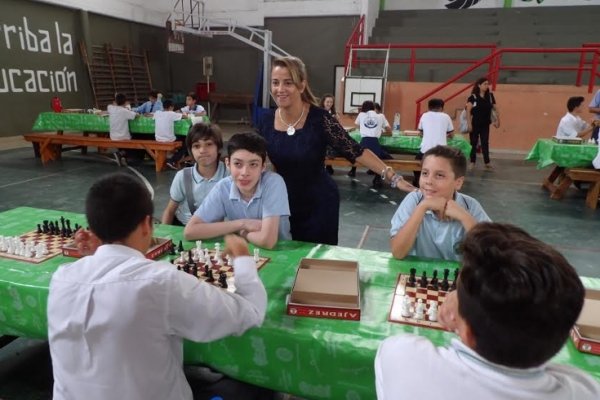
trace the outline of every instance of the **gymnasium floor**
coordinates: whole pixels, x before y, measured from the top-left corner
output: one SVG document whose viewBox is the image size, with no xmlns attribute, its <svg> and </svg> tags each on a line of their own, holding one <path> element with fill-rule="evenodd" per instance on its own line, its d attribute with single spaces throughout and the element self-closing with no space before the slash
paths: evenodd
<svg viewBox="0 0 600 400">
<path fill-rule="evenodd" d="M 582 276 L 600 278 L 600 264 L 597 260 L 600 255 L 600 210 L 591 210 L 584 207 L 584 193 L 572 187 L 561 201 L 551 200 L 547 192 L 541 188 L 542 178 L 550 173 L 550 169 L 536 170 L 535 164 L 523 161 L 524 155 L 492 154 L 492 160 L 496 168 L 493 172 L 483 171 L 481 161 L 476 170 L 468 173 L 462 192 L 477 198 L 494 221 L 514 223 L 561 250 Z M 83 156 L 77 152 L 63 153 L 63 160 L 43 167 L 38 159 L 34 159 L 30 146 L 17 137 L 0 139 L 0 212 L 19 206 L 27 206 L 83 213 L 85 193 L 96 177 L 120 170 L 143 177 L 154 190 L 155 217 L 159 218 L 168 200 L 169 185 L 176 171 L 155 172 L 153 164 L 149 162 L 135 168 L 119 168 L 111 157 L 93 154 Z M 341 193 L 340 228 L 339 246 L 385 251 L 389 249 L 389 226 L 391 217 L 403 197 L 402 193 L 385 187 L 377 190 L 371 188 L 371 176 L 359 169 L 356 179 L 347 178 L 345 169 L 337 169 L 334 177 Z M 50 399 L 52 382 L 47 343 L 39 341 L 19 339 L 0 350 L 0 400 L 35 399 Z M 234 132 L 249 129 L 234 125 L 224 128 L 226 140 Z"/>
</svg>

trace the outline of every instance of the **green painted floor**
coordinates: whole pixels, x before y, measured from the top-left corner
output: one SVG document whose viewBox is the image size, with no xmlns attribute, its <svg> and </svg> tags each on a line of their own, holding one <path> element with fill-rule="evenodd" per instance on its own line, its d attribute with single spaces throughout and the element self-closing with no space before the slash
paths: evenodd
<svg viewBox="0 0 600 400">
<path fill-rule="evenodd" d="M 562 252 L 582 276 L 600 277 L 600 210 L 591 210 L 584 207 L 585 194 L 572 187 L 561 201 L 551 200 L 541 185 L 543 177 L 550 173 L 550 169 L 536 170 L 535 164 L 522 161 L 522 157 L 493 159 L 496 169 L 492 172 L 476 170 L 468 174 L 463 192 L 477 198 L 494 221 L 517 224 L 538 238 L 553 245 Z M 154 191 L 155 217 L 159 218 L 167 202 L 170 183 L 175 171 L 155 173 L 153 163 L 148 162 L 134 169 L 119 168 L 111 157 L 94 154 L 83 156 L 75 151 L 64 153 L 62 160 L 44 167 L 38 159 L 34 159 L 31 148 L 0 151 L 0 212 L 19 206 L 27 206 L 83 213 L 85 193 L 95 179 L 104 174 L 117 171 L 141 175 L 148 181 Z M 372 177 L 359 169 L 356 179 L 347 178 L 345 169 L 337 169 L 334 176 L 341 193 L 340 230 L 340 246 L 388 251 L 390 220 L 404 193 L 386 188 L 375 190 L 370 185 Z M 49 399 L 51 395 L 51 373 L 46 343 L 20 339 L 0 351 L 0 400 L 33 399 Z"/>
</svg>

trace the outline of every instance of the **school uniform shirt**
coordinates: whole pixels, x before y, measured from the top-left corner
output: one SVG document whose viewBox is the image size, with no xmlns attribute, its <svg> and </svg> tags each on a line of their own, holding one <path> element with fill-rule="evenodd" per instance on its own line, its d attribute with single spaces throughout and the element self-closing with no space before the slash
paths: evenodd
<svg viewBox="0 0 600 400">
<path fill-rule="evenodd" d="M 171 111 L 159 111 L 154 112 L 153 118 L 155 121 L 155 137 L 156 141 L 163 142 L 172 142 L 176 140 L 174 132 L 174 122 L 182 119 L 182 114 Z"/>
<path fill-rule="evenodd" d="M 430 400 L 455 400 L 474 399 L 497 400 L 517 399 L 522 400 L 591 400 L 600 398 L 600 384 L 593 378 L 573 367 L 554 364 L 547 364 L 536 368 L 518 369 L 491 363 L 466 346 L 459 339 L 453 339 L 449 347 L 436 347 L 428 340 L 417 335 L 406 334 L 387 338 L 380 344 L 375 360 L 375 372 L 377 400 L 417 399 Z"/>
<path fill-rule="evenodd" d="M 220 180 L 230 175 L 223 162 L 219 161 L 217 170 L 213 177 L 206 179 L 198 172 L 196 163 L 193 167 L 187 167 L 192 169 L 191 179 L 192 177 L 193 204 L 197 209 L 209 193 Z M 185 187 L 184 170 L 179 170 L 175 176 L 171 185 L 170 192 L 170 198 L 178 204 L 175 215 L 181 223 L 186 224 L 191 219 L 192 214 L 189 208 Z"/>
<path fill-rule="evenodd" d="M 372 137 L 379 138 L 384 130 L 386 128 L 390 127 L 390 126 L 384 115 L 376 113 L 374 110 L 371 110 L 367 112 L 360 112 L 355 121 L 355 124 L 359 126 L 361 137 Z"/>
<path fill-rule="evenodd" d="M 595 94 L 588 107 L 593 108 L 599 108 L 600 106 L 600 90 L 598 90 Z M 596 119 L 600 119 L 600 113 L 595 113 Z"/>
<path fill-rule="evenodd" d="M 199 114 L 205 111 L 205 110 L 201 105 L 197 104 L 195 106 L 190 108 L 191 107 L 186 106 L 180 109 L 181 112 L 184 113 Z"/>
<path fill-rule="evenodd" d="M 408 255 L 449 260 L 461 260 L 456 250 L 462 241 L 466 233 L 462 224 L 457 220 L 445 221 L 440 220 L 433 211 L 427 210 L 419 227 L 413 247 L 409 251 Z M 395 236 L 401 228 L 405 225 L 417 206 L 424 198 L 420 192 L 411 192 L 401 202 L 391 221 L 390 237 Z M 478 201 L 471 197 L 457 192 L 454 199 L 457 204 L 466 210 L 478 222 L 487 222 L 491 221 Z"/>
<path fill-rule="evenodd" d="M 227 220 L 252 219 L 261 219 L 274 216 L 279 216 L 278 240 L 291 240 L 291 236 L 289 219 L 290 213 L 286 186 L 281 176 L 271 171 L 263 171 L 254 195 L 250 201 L 246 202 L 242 197 L 231 176 L 225 178 L 218 182 L 206 197 L 194 214 L 205 222 L 210 223 Z"/>
<path fill-rule="evenodd" d="M 443 112 L 431 111 L 427 111 L 422 115 L 418 125 L 418 130 L 423 131 L 423 136 L 419 152 L 424 153 L 430 149 L 438 145 L 447 145 L 447 134 L 453 131 L 454 129 L 452 121 L 449 115 Z"/>
<path fill-rule="evenodd" d="M 557 130 L 556 137 L 563 138 L 576 138 L 579 132 L 583 131 L 587 127 L 587 123 L 580 118 L 580 117 L 568 112 L 561 118 Z"/>
<path fill-rule="evenodd" d="M 135 119 L 136 113 L 122 106 L 112 105 L 112 104 L 107 107 L 109 118 L 109 135 L 111 140 L 131 140 L 131 135 L 129 129 L 128 121 Z"/>
<path fill-rule="evenodd" d="M 156 100 L 153 104 L 150 100 L 144 103 L 140 106 L 135 109 L 136 113 L 142 114 L 153 113 L 157 111 L 162 111 L 163 109 L 162 101 L 160 100 Z"/>
<path fill-rule="evenodd" d="M 203 282 L 175 268 L 169 263 L 149 260 L 139 251 L 122 245 L 110 244 L 99 247 L 95 254 L 62 266 L 54 274 L 50 284 L 47 313 L 49 341 L 54 378 L 53 400 L 72 399 L 100 400 L 113 399 L 144 400 L 149 399 L 174 400 L 192 400 L 192 394 L 183 372 L 183 337 L 198 342 L 208 342 L 232 335 L 239 335 L 249 328 L 260 325 L 264 318 L 267 300 L 265 289 L 257 274 L 253 258 L 247 256 L 234 259 L 236 294 L 230 293 Z"/>
</svg>

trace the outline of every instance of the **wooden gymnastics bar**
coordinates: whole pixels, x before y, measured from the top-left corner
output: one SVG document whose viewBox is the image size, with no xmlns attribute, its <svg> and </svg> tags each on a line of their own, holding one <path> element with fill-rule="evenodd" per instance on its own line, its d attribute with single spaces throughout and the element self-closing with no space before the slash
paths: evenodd
<svg viewBox="0 0 600 400">
<path fill-rule="evenodd" d="M 382 160 L 385 164 L 391 167 L 397 171 L 421 171 L 421 160 L 409 160 L 391 159 L 386 160 Z M 325 158 L 325 165 L 332 166 L 338 166 L 342 167 L 351 166 L 362 166 L 358 163 L 353 164 L 344 158 L 340 157 L 334 158 Z"/>
<path fill-rule="evenodd" d="M 31 133 L 23 135 L 26 141 L 32 142 L 35 153 L 40 155 L 43 164 L 56 160 L 61 158 L 62 146 L 67 145 L 81 146 L 82 148 L 93 147 L 100 149 L 114 148 L 125 149 L 143 149 L 155 160 L 155 169 L 158 173 L 166 168 L 167 152 L 176 150 L 183 144 L 179 141 L 171 142 L 160 142 L 153 140 L 136 140 L 114 141 L 107 137 L 95 137 L 76 135 L 64 135 L 37 133 Z"/>
</svg>

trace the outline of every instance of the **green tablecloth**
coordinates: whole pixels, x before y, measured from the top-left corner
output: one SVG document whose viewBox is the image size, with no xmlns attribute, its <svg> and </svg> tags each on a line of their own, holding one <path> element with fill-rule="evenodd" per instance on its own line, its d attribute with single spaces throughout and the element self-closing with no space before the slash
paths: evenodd
<svg viewBox="0 0 600 400">
<path fill-rule="evenodd" d="M 441 261 L 408 260 L 402 261 L 393 259 L 389 253 L 289 241 L 281 243 L 273 251 L 262 250 L 261 255 L 271 257 L 271 261 L 259 272 L 267 290 L 269 299 L 265 322 L 261 327 L 252 329 L 240 337 L 231 337 L 207 344 L 185 342 L 185 363 L 204 362 L 239 379 L 311 399 L 355 399 L 372 400 L 375 396 L 373 361 L 380 341 L 390 335 L 408 332 L 425 336 L 438 345 L 445 345 L 455 336 L 447 332 L 387 322 L 398 272 L 408 272 L 412 266 L 431 275 L 434 268 L 454 267 L 456 263 Z M 361 322 L 286 316 L 286 297 L 291 288 L 299 260 L 304 257 L 352 260 L 359 261 L 362 304 Z M 49 280 L 59 264 L 73 260 L 58 256 L 39 265 L 24 263 L 0 257 L 0 333 L 45 339 L 47 328 L 46 311 Z M 23 207 L 0 213 L 0 235 L 18 235 L 33 229 L 40 220 L 47 219 L 69 218 L 84 225 L 82 215 Z M 600 357 L 580 354 L 569 341 L 554 359 L 555 362 L 577 366 L 600 380 Z M 156 236 L 169 237 L 179 241 L 182 236 L 182 227 L 156 225 Z M 585 286 L 600 289 L 600 279 L 583 278 Z"/>
<path fill-rule="evenodd" d="M 592 161 L 598 153 L 598 146 L 593 144 L 582 144 L 578 145 L 568 144 L 559 144 L 550 139 L 538 139 L 534 146 L 525 159 L 529 161 L 537 161 L 537 168 L 539 169 L 555 164 L 560 167 L 572 168 L 581 167 L 591 167 Z"/>
<path fill-rule="evenodd" d="M 44 112 L 39 114 L 33 126 L 33 131 L 66 131 L 89 132 L 109 132 L 109 123 L 107 115 L 99 115 L 80 113 L 64 113 Z M 130 133 L 154 134 L 155 128 L 155 123 L 152 117 L 148 117 L 140 116 L 129 122 Z M 191 125 L 190 119 L 183 119 L 175 122 L 175 134 L 180 135 L 186 135 Z M 205 121 L 209 120 L 205 116 Z"/>
<path fill-rule="evenodd" d="M 391 152 L 405 153 L 418 154 L 422 140 L 421 136 L 410 136 L 400 135 L 398 136 L 381 136 L 379 139 L 379 143 L 387 150 Z M 468 158 L 472 147 L 471 146 L 468 140 L 459 134 L 455 134 L 453 138 L 448 140 L 448 145 L 457 148 Z M 358 130 L 354 130 L 348 133 L 355 141 L 360 142 L 361 140 L 360 132 Z"/>
</svg>

